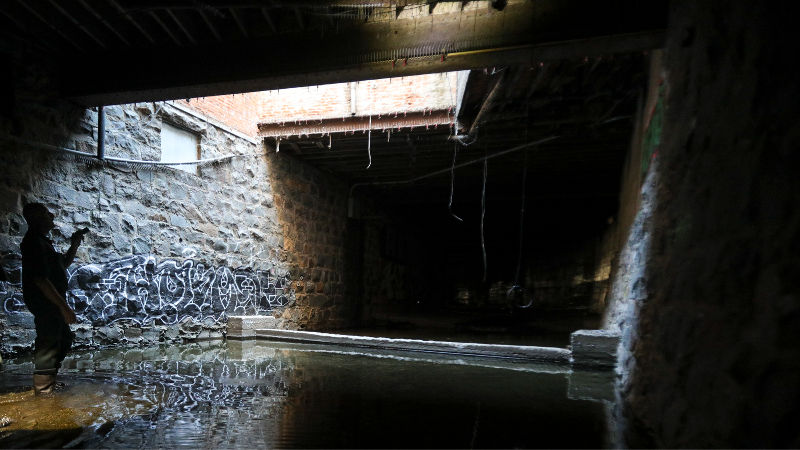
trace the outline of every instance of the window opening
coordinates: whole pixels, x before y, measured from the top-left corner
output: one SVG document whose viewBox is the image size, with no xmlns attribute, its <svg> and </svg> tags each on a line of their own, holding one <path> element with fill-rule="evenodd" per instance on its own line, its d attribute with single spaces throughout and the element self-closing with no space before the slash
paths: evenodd
<svg viewBox="0 0 800 450">
<path fill-rule="evenodd" d="M 198 161 L 198 139 L 197 135 L 188 131 L 178 128 L 167 123 L 163 123 L 161 131 L 161 162 L 177 162 Z M 197 166 L 193 164 L 181 164 L 179 165 L 171 165 L 170 167 L 197 175 Z"/>
</svg>

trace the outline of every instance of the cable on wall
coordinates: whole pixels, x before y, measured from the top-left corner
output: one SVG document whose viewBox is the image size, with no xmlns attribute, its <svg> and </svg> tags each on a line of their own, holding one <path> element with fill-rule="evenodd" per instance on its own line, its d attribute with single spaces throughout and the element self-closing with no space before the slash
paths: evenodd
<svg viewBox="0 0 800 450">
<path fill-rule="evenodd" d="M 14 136 L 6 135 L 2 138 L 16 143 L 59 153 L 59 157 L 73 160 L 90 165 L 105 166 L 112 165 L 122 165 L 133 169 L 144 170 L 154 170 L 169 171 L 170 166 L 179 165 L 189 165 L 206 166 L 221 163 L 239 157 L 263 156 L 267 153 L 248 154 L 236 155 L 230 154 L 217 157 L 192 161 L 172 162 L 137 160 L 133 160 L 106 156 L 103 160 L 97 159 L 95 155 L 39 142 L 18 138 Z"/>
</svg>

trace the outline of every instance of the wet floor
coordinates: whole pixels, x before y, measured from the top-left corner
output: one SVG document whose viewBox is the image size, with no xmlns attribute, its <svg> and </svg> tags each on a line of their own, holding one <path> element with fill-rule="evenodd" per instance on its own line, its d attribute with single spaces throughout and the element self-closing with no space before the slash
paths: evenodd
<svg viewBox="0 0 800 450">
<path fill-rule="evenodd" d="M 177 346 L 73 353 L 65 362 L 61 377 L 68 385 L 51 398 L 34 398 L 29 387 L 32 363 L 29 357 L 4 362 L 0 371 L 0 447 L 11 448 L 418 448 L 584 448 L 608 446 L 608 376 L 590 373 L 575 373 L 564 367 L 530 365 L 507 360 L 475 359 L 443 355 L 397 353 L 294 344 L 256 342 L 212 341 Z"/>
</svg>

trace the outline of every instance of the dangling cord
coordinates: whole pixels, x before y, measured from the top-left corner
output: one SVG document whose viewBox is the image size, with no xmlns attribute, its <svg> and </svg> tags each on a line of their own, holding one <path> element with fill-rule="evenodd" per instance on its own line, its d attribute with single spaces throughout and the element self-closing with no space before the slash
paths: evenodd
<svg viewBox="0 0 800 450">
<path fill-rule="evenodd" d="M 484 271 L 483 282 L 486 282 L 488 269 L 487 260 L 487 256 L 485 247 L 484 228 L 485 206 L 485 199 L 486 185 L 488 169 L 488 149 L 486 153 L 487 158 L 484 159 L 483 181 L 482 196 L 481 226 L 481 242 L 483 258 Z"/>
<path fill-rule="evenodd" d="M 523 300 L 524 301 L 527 291 L 523 286 L 519 285 L 519 281 L 521 269 L 521 264 L 523 249 L 523 242 L 524 230 L 523 226 L 524 220 L 526 192 L 527 158 L 527 146 L 523 151 L 523 172 L 521 190 L 520 230 L 518 257 L 518 262 L 516 271 L 514 284 L 507 293 L 507 297 L 510 301 L 517 291 L 521 291 Z M 526 308 L 532 305 L 532 298 L 527 303 L 521 304 L 514 301 L 514 305 L 520 308 Z M 528 114 L 528 110 L 526 107 L 526 142 L 529 142 L 527 124 L 529 123 Z M 511 308 L 513 313 L 513 305 Z"/>
<path fill-rule="evenodd" d="M 369 169 L 371 165 L 372 160 L 371 159 L 371 117 L 370 115 L 369 122 L 369 128 L 370 128 L 368 132 L 368 149 L 369 163 L 367 167 L 367 169 Z"/>
<path fill-rule="evenodd" d="M 454 142 L 454 148 L 453 161 L 451 171 L 451 185 L 450 200 L 448 206 L 448 210 L 453 217 L 458 220 L 463 222 L 463 220 L 452 212 L 452 205 L 454 190 L 454 171 L 457 153 L 458 151 L 458 144 Z"/>
<path fill-rule="evenodd" d="M 519 284 L 519 280 L 521 267 L 521 262 L 523 250 L 523 227 L 525 208 L 526 186 L 527 160 L 527 148 L 523 150 L 523 168 L 521 201 L 520 222 L 519 231 L 520 235 L 519 239 L 518 262 L 516 271 L 514 287 L 516 288 Z"/>
</svg>

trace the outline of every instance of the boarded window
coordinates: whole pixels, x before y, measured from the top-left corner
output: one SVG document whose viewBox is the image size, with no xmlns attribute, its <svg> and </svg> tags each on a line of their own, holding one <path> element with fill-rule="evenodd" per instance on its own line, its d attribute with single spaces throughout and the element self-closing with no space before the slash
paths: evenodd
<svg viewBox="0 0 800 450">
<path fill-rule="evenodd" d="M 163 123 L 161 133 L 161 162 L 177 162 L 194 161 L 198 160 L 198 156 L 197 135 L 165 123 Z M 193 174 L 197 174 L 197 166 L 193 163 L 170 166 Z"/>
</svg>

